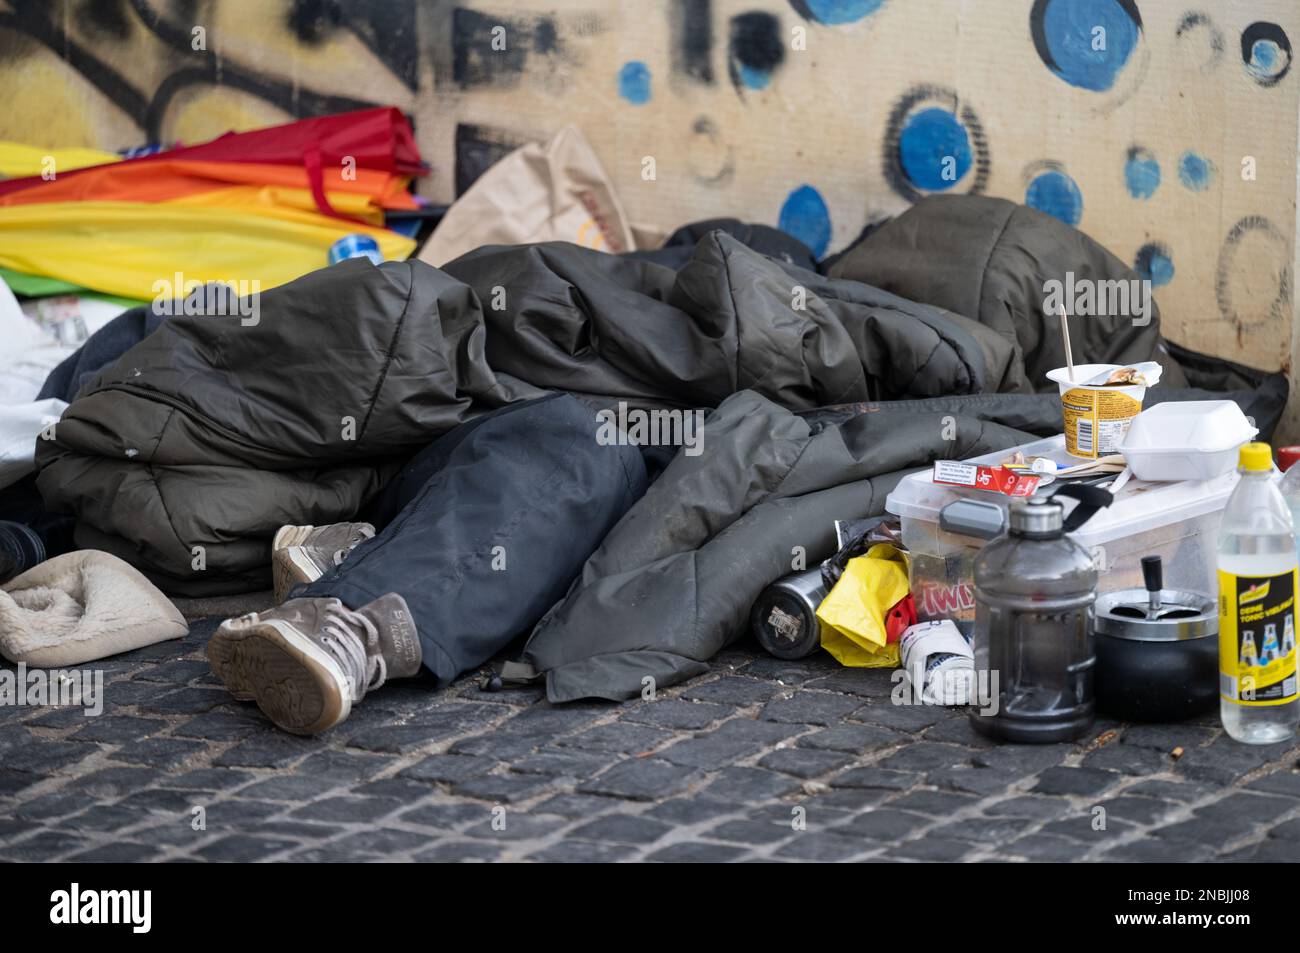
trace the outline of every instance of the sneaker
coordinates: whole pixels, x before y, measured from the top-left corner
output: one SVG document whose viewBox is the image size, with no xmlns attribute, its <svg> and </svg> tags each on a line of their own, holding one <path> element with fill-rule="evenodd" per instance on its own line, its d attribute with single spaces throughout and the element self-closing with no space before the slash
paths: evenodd
<svg viewBox="0 0 1300 953">
<path fill-rule="evenodd" d="M 223 621 L 209 641 L 206 652 L 214 672 L 238 700 L 253 700 L 278 727 L 296 734 L 318 734 L 346 720 L 353 705 L 390 678 L 410 677 L 419 671 L 422 653 L 415 626 L 403 597 L 392 592 L 355 611 L 347 608 L 336 598 L 295 598 L 276 608 Z"/>
<path fill-rule="evenodd" d="M 282 603 L 296 584 L 314 582 L 330 569 L 342 563 L 355 546 L 375 535 L 375 527 L 368 523 L 338 523 L 320 527 L 284 525 L 276 534 L 272 542 L 272 560 L 274 597 L 277 604 Z"/>
</svg>

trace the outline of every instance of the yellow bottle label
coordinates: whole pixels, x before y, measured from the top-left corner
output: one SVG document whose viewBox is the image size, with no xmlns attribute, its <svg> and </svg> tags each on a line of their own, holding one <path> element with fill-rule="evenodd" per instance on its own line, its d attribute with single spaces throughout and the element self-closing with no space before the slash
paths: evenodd
<svg viewBox="0 0 1300 953">
<path fill-rule="evenodd" d="M 1103 390 L 1083 388 L 1073 388 L 1062 394 L 1062 401 L 1067 452 L 1074 456 L 1095 458 L 1117 452 L 1132 420 L 1142 409 L 1141 402 L 1119 390 Z"/>
<path fill-rule="evenodd" d="M 1219 594 L 1220 693 L 1222 697 L 1237 704 L 1258 707 L 1280 705 L 1294 700 L 1297 695 L 1297 666 L 1295 616 L 1295 601 L 1300 575 L 1293 569 L 1285 573 L 1267 576 L 1236 575 L 1222 570 L 1218 572 Z"/>
</svg>

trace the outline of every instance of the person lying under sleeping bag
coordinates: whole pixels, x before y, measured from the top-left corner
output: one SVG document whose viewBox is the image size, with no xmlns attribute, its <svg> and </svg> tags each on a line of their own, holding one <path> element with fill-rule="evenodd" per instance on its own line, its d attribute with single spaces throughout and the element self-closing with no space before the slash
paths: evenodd
<svg viewBox="0 0 1300 953">
<path fill-rule="evenodd" d="M 647 675 L 664 687 L 706 671 L 708 658 L 745 632 L 748 608 L 763 586 L 787 570 L 794 545 L 816 561 L 834 552 L 833 519 L 878 514 L 888 491 L 906 471 L 938 456 L 978 454 L 1027 440 L 1030 435 L 997 422 L 1000 415 L 1038 427 L 1054 422 L 1031 394 L 966 415 L 922 403 L 894 412 L 880 404 L 802 418 L 750 390 L 729 398 L 703 422 L 698 454 L 678 453 L 648 489 L 643 453 L 631 444 L 597 440 L 596 415 L 586 403 L 567 395 L 518 404 L 466 423 L 433 443 L 406 466 L 367 514 L 371 522 L 282 527 L 272 545 L 279 607 L 223 621 L 207 645 L 213 670 L 238 698 L 255 701 L 280 728 L 314 734 L 346 720 L 351 707 L 388 679 L 417 675 L 422 665 L 443 684 L 489 659 L 532 630 L 520 660 L 502 674 L 513 679 L 545 678 L 552 702 L 584 697 L 627 698 L 640 692 Z M 956 428 L 951 440 L 944 438 L 946 420 Z"/>
<path fill-rule="evenodd" d="M 464 424 L 435 441 L 404 467 L 365 514 L 382 528 L 377 534 L 371 522 L 282 527 L 272 543 L 277 608 L 223 621 L 206 650 L 214 671 L 237 698 L 255 701 L 280 728 L 303 735 L 320 732 L 347 719 L 351 706 L 387 679 L 416 675 L 422 663 L 443 684 L 489 659 L 529 628 L 569 587 L 589 555 L 646 488 L 646 469 L 637 447 L 596 442 L 594 412 L 576 398 L 558 394 L 508 406 Z"/>
</svg>

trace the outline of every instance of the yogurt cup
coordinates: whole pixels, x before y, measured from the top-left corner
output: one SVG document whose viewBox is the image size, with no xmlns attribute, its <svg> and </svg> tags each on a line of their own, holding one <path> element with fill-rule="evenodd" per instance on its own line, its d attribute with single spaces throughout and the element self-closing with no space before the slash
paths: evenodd
<svg viewBox="0 0 1300 953">
<path fill-rule="evenodd" d="M 1131 365 L 1086 364 L 1075 366 L 1073 383 L 1068 368 L 1059 368 L 1048 372 L 1047 377 L 1059 386 L 1063 409 L 1066 450 L 1070 455 L 1085 459 L 1093 459 L 1118 452 L 1132 421 L 1140 412 L 1147 387 L 1155 384 L 1159 378 L 1159 365 L 1154 374 L 1150 372 L 1151 363 L 1143 362 L 1142 366 L 1148 383 L 1144 385 L 1099 385 L 1082 383 Z"/>
</svg>

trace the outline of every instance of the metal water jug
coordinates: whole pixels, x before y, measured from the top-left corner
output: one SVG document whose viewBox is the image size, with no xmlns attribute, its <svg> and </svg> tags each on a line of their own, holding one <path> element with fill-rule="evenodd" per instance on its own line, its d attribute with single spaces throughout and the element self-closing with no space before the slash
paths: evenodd
<svg viewBox="0 0 1300 953">
<path fill-rule="evenodd" d="M 992 737 L 1015 742 L 1046 743 L 1067 741 L 1085 734 L 1094 720 L 1093 676 L 1095 661 L 1089 614 L 1096 597 L 1097 573 L 1092 555 L 1065 534 L 1062 505 L 1050 499 L 1032 499 L 1011 504 L 1008 533 L 984 546 L 974 560 L 976 612 L 973 640 L 979 701 L 970 716 L 976 729 Z"/>
</svg>

